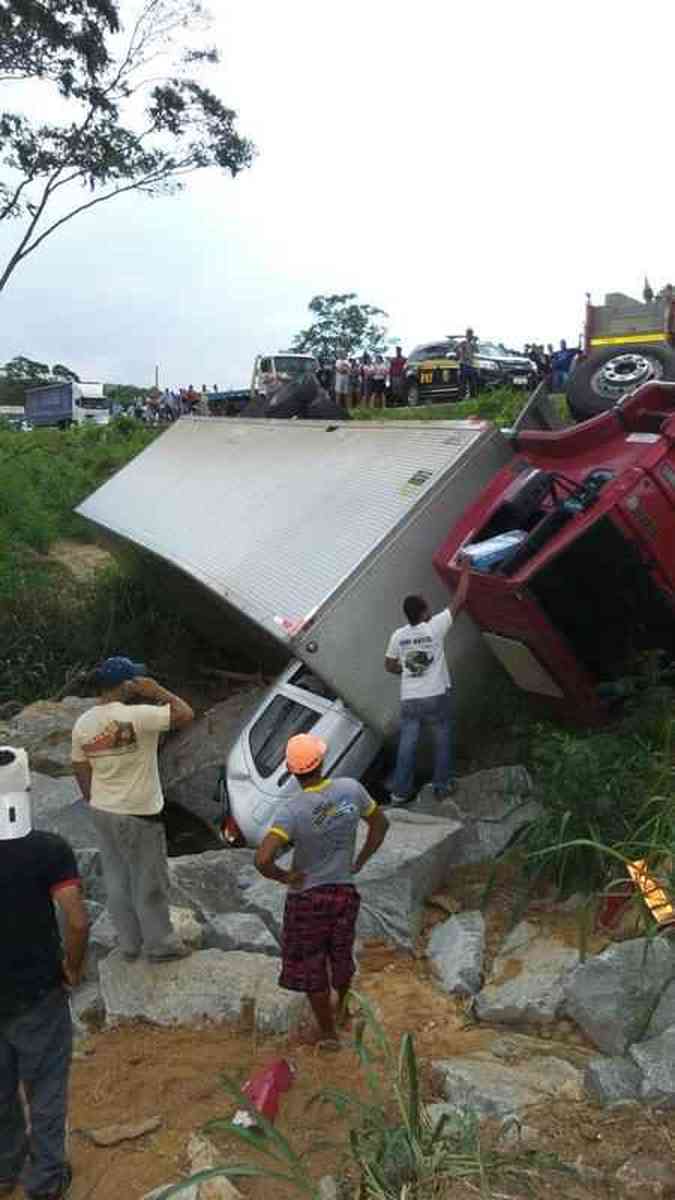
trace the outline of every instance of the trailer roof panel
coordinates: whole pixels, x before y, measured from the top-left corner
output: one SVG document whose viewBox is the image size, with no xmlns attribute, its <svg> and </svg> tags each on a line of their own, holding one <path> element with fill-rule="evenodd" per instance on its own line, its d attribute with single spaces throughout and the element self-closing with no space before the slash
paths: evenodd
<svg viewBox="0 0 675 1200">
<path fill-rule="evenodd" d="M 283 642 L 337 590 L 444 478 L 448 480 L 493 428 L 482 421 L 435 422 L 339 423 L 201 418 L 182 418 L 79 506 L 78 513 L 182 569 Z"/>
</svg>

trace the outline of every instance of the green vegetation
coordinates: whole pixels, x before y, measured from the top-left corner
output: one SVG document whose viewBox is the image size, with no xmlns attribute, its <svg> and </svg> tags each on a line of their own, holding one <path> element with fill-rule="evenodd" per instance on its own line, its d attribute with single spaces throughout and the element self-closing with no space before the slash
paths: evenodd
<svg viewBox="0 0 675 1200">
<path fill-rule="evenodd" d="M 382 318 L 386 319 L 388 314 L 377 307 L 359 302 L 356 293 L 321 295 L 313 297 L 308 306 L 314 319 L 312 324 L 297 335 L 292 343 L 292 349 L 302 353 L 311 353 L 321 360 L 331 361 L 343 357 L 351 357 L 365 353 L 384 352 L 387 329 L 381 323 Z"/>
<path fill-rule="evenodd" d="M 421 1076 L 412 1034 L 404 1034 L 397 1049 L 391 1043 L 368 1001 L 352 994 L 352 1004 L 357 1009 L 354 1046 L 364 1078 L 366 1097 L 332 1088 L 321 1089 L 310 1101 L 310 1105 L 329 1104 L 350 1123 L 345 1143 L 320 1141 L 303 1156 L 296 1152 L 288 1140 L 254 1109 L 235 1081 L 223 1080 L 224 1089 L 240 1108 L 250 1111 L 257 1127 L 251 1130 L 218 1118 L 207 1125 L 206 1132 L 218 1132 L 233 1136 L 256 1154 L 257 1161 L 217 1167 L 196 1174 L 162 1193 L 161 1200 L 180 1195 L 190 1186 L 219 1176 L 234 1179 L 256 1177 L 290 1184 L 298 1194 L 319 1200 L 322 1192 L 307 1163 L 315 1152 L 331 1148 L 339 1153 L 343 1194 L 367 1200 L 425 1200 L 450 1194 L 453 1183 L 459 1180 L 473 1181 L 479 1195 L 490 1195 L 492 1183 L 527 1179 L 533 1168 L 561 1171 L 565 1169 L 555 1155 L 487 1148 L 483 1143 L 476 1113 L 460 1109 L 433 1122 L 423 1099 Z"/>
<path fill-rule="evenodd" d="M 525 855 L 525 873 L 532 887 L 544 880 L 553 882 L 562 897 L 578 892 L 586 896 L 591 907 L 601 896 L 621 892 L 627 878 L 626 863 L 643 860 L 669 891 L 675 891 L 675 874 L 672 861 L 675 844 L 675 806 L 673 690 L 663 685 L 636 695 L 636 707 L 610 729 L 583 733 L 535 725 L 531 742 L 531 765 L 542 810 L 540 817 L 525 828 L 517 843 L 516 853 Z M 640 900 L 638 906 L 647 933 L 657 928 Z"/>
<path fill-rule="evenodd" d="M 144 650 L 158 616 L 142 582 L 114 568 L 88 584 L 46 556 L 51 544 L 57 537 L 86 538 L 90 535 L 85 523 L 72 511 L 75 505 L 151 441 L 157 434 L 125 418 L 108 427 L 35 431 L 27 435 L 0 431 L 0 468 L 3 484 L 0 494 L 0 644 L 2 648 L 2 671 L 0 675 L 0 700 L 17 699 L 26 702 L 58 692 L 75 672 L 123 642 L 134 654 Z"/>
<path fill-rule="evenodd" d="M 358 420 L 392 420 L 415 421 L 438 420 L 459 420 L 473 417 L 491 421 L 501 427 L 509 427 L 513 424 L 524 405 L 526 398 L 522 391 L 506 388 L 500 388 L 490 392 L 483 392 L 475 399 L 452 403 L 391 408 L 380 410 L 358 408 L 353 411 L 353 417 Z M 561 396 L 561 406 L 564 412 L 564 401 Z"/>
<path fill-rule="evenodd" d="M 123 194 L 169 195 L 181 190 L 192 173 L 216 166 L 234 176 L 252 164 L 255 147 L 237 131 L 237 116 L 207 85 L 220 56 L 216 47 L 197 43 L 210 23 L 203 5 L 196 0 L 148 0 L 123 32 L 119 0 L 51 0 L 47 3 L 5 0 L 0 6 L 0 73 L 6 95 L 15 87 L 16 111 L 4 111 L 0 120 L 0 224 L 12 222 L 16 230 L 14 243 L 0 269 L 0 293 L 20 264 L 71 219 Z M 23 82 L 29 78 L 37 100 L 35 121 L 22 110 Z M 52 103 L 56 86 L 59 104 Z M 8 245 L 8 229 L 2 245 Z"/>
</svg>

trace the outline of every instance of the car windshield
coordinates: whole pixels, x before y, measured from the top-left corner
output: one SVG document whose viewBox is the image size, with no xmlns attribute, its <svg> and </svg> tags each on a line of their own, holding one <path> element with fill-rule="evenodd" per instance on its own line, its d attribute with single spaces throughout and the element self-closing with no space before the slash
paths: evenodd
<svg viewBox="0 0 675 1200">
<path fill-rule="evenodd" d="M 301 375 L 317 370 L 317 364 L 315 359 L 288 355 L 290 356 L 275 356 L 274 361 L 276 369 L 279 374 L 285 374 L 293 376 Z"/>
<path fill-rule="evenodd" d="M 272 775 L 283 762 L 288 739 L 296 734 L 308 732 L 320 719 L 319 713 L 284 696 L 276 696 L 262 714 L 251 729 L 249 741 L 255 766 L 260 776 L 265 779 Z"/>
<path fill-rule="evenodd" d="M 501 345 L 488 342 L 480 342 L 478 345 L 478 352 L 481 356 L 489 358 L 500 358 L 508 355 L 507 350 Z"/>
<path fill-rule="evenodd" d="M 441 343 L 429 344 L 418 347 L 411 353 L 408 359 L 409 364 L 429 359 L 447 357 L 449 354 L 454 353 L 454 347 L 450 342 L 446 341 Z"/>
</svg>

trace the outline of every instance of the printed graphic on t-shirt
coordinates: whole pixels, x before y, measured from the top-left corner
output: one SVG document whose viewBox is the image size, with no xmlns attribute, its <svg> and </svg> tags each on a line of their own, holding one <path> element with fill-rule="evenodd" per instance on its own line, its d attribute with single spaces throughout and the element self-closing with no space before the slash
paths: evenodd
<svg viewBox="0 0 675 1200">
<path fill-rule="evenodd" d="M 344 799 L 336 802 L 329 801 L 317 809 L 314 813 L 312 819 L 312 823 L 318 830 L 331 818 L 347 816 L 352 817 L 358 815 L 356 806 L 352 800 L 348 799 Z"/>
<path fill-rule="evenodd" d="M 435 656 L 433 652 L 433 638 L 427 634 L 401 640 L 401 651 L 403 658 L 403 665 L 405 670 L 415 677 L 419 678 L 425 674 L 433 664 L 435 660 Z"/>
<path fill-rule="evenodd" d="M 84 743 L 82 749 L 87 756 L 108 755 L 118 755 L 133 752 L 137 749 L 137 741 L 136 732 L 133 724 L 127 722 L 111 721 L 94 737 L 89 741 Z"/>
</svg>

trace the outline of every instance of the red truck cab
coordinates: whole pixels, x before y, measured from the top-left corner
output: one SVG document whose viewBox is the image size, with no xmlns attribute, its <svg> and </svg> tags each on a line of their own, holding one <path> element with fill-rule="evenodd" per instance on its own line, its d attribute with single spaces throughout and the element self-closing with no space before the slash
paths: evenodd
<svg viewBox="0 0 675 1200">
<path fill-rule="evenodd" d="M 675 654 L 675 384 L 654 382 L 643 385 L 611 410 L 571 428 L 553 432 L 524 430 L 513 435 L 514 456 L 463 514 L 433 558 L 436 570 L 453 592 L 457 584 L 463 552 L 477 553 L 484 541 L 517 530 L 519 541 L 497 562 L 481 570 L 472 567 L 467 607 L 493 651 L 520 688 L 550 698 L 561 714 L 583 723 L 596 723 L 607 715 L 600 685 L 619 677 L 637 651 L 659 648 Z"/>
</svg>

